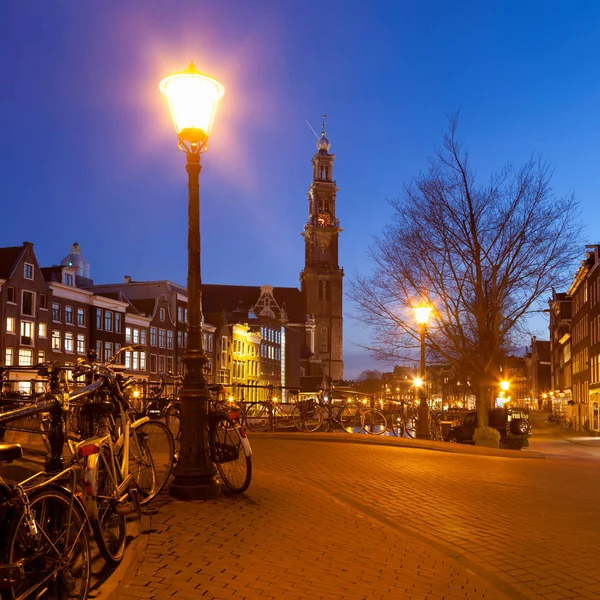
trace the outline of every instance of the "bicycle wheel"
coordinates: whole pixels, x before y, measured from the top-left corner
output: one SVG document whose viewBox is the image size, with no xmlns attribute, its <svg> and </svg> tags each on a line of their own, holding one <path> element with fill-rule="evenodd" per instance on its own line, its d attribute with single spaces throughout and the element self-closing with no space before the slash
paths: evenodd
<svg viewBox="0 0 600 600">
<path fill-rule="evenodd" d="M 246 409 L 246 425 L 249 430 L 255 432 L 263 432 L 269 429 L 271 424 L 272 414 L 269 406 L 261 402 L 255 402 L 248 405 Z"/>
<path fill-rule="evenodd" d="M 136 428 L 136 433 L 139 438 L 143 440 L 146 448 L 150 454 L 155 474 L 155 486 L 152 492 L 148 492 L 148 490 L 142 490 L 140 502 L 142 505 L 146 504 L 156 496 L 165 486 L 171 474 L 175 460 L 175 444 L 172 433 L 164 422 L 156 420 L 150 420 Z"/>
<path fill-rule="evenodd" d="M 24 575 L 21 581 L 11 589 L 1 589 L 0 593 L 3 600 L 15 600 L 19 598 L 37 598 L 42 596 L 52 600 L 74 599 L 85 600 L 89 593 L 91 570 L 91 560 L 90 543 L 85 514 L 76 502 L 72 506 L 70 494 L 60 488 L 47 487 L 32 491 L 29 495 L 31 514 L 35 523 L 36 532 L 22 510 L 16 515 L 9 535 L 3 542 L 4 552 L 1 562 L 10 564 L 21 563 Z"/>
<path fill-rule="evenodd" d="M 118 470 L 115 478 L 113 467 L 113 456 L 108 446 L 102 446 L 99 453 L 88 456 L 86 468 L 86 489 L 90 483 L 92 495 L 88 496 L 89 516 L 95 541 L 102 556 L 109 565 L 114 567 L 121 563 L 124 554 L 126 535 L 126 515 L 116 511 L 118 502 L 117 492 L 120 476 Z"/>
<path fill-rule="evenodd" d="M 321 408 L 318 404 L 314 403 L 309 404 L 299 403 L 293 407 L 290 413 L 293 420 L 294 424 L 299 431 L 306 432 L 315 432 L 321 427 L 323 420 L 323 412 Z"/>
<path fill-rule="evenodd" d="M 384 434 L 387 428 L 387 421 L 383 413 L 374 409 L 369 409 L 363 413 L 363 429 L 367 434 L 376 435 L 380 435 Z"/>
<path fill-rule="evenodd" d="M 148 447 L 146 438 L 143 433 L 139 433 L 138 428 L 131 428 L 129 442 L 129 471 L 137 487 L 139 505 L 145 505 L 158 494 L 157 489 L 156 471 L 152 455 Z"/>
<path fill-rule="evenodd" d="M 175 458 L 177 461 L 180 451 L 180 436 L 181 432 L 180 417 L 180 408 L 174 404 L 170 404 L 165 408 L 164 415 L 164 421 L 171 432 L 175 445 Z"/>
<path fill-rule="evenodd" d="M 397 437 L 401 438 L 405 436 L 406 430 L 406 426 L 404 422 L 404 416 L 400 413 L 392 413 L 390 416 L 389 422 L 392 433 Z"/>
<path fill-rule="evenodd" d="M 355 406 L 350 405 L 342 408 L 339 413 L 338 418 L 342 429 L 348 433 L 361 433 L 363 430 L 363 426 L 361 412 L 359 408 Z"/>
<path fill-rule="evenodd" d="M 416 438 L 418 427 L 418 419 L 415 417 L 409 417 L 405 423 L 405 432 L 407 437 L 412 438 Z"/>
<path fill-rule="evenodd" d="M 223 482 L 232 493 L 242 493 L 248 488 L 252 475 L 251 452 L 249 443 L 240 430 L 240 426 L 227 419 L 221 419 L 211 425 L 209 439 L 211 456 Z"/>
</svg>

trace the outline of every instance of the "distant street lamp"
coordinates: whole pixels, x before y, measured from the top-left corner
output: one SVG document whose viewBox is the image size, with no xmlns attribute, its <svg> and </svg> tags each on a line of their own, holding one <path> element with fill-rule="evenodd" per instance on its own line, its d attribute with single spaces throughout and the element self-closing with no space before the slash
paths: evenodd
<svg viewBox="0 0 600 600">
<path fill-rule="evenodd" d="M 186 154 L 186 168 L 188 175 L 188 275 L 187 285 L 188 299 L 187 345 L 183 359 L 186 370 L 180 391 L 181 413 L 181 448 L 173 482 L 169 488 L 170 495 L 181 500 L 189 500 L 213 498 L 220 496 L 220 484 L 215 477 L 216 470 L 208 452 L 207 428 L 210 394 L 204 372 L 208 359 L 204 352 L 202 336 L 202 307 L 200 247 L 200 199 L 199 194 L 200 154 L 207 150 L 209 138 L 218 102 L 224 93 L 224 88 L 218 81 L 196 70 L 192 62 L 187 70 L 164 78 L 160 83 L 160 90 L 167 98 L 180 149 Z"/>
<path fill-rule="evenodd" d="M 417 438 L 422 439 L 430 439 L 429 418 L 429 410 L 427 402 L 426 379 L 425 346 L 425 337 L 427 324 L 432 310 L 431 306 L 422 302 L 413 308 L 417 325 L 419 326 L 420 332 L 420 342 L 421 350 L 419 374 L 417 379 L 421 380 L 421 385 L 418 386 L 420 403 L 419 401 L 418 412 L 419 417 L 418 422 Z"/>
</svg>

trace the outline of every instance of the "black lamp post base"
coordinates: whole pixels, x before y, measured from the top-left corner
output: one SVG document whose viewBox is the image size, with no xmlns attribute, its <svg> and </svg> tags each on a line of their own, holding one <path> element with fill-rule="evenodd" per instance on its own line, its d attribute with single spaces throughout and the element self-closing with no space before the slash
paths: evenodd
<svg viewBox="0 0 600 600">
<path fill-rule="evenodd" d="M 196 476 L 191 482 L 187 477 L 177 477 L 169 487 L 169 495 L 180 500 L 200 500 L 215 499 L 221 497 L 221 484 L 213 479 L 204 483 L 199 483 Z"/>
<path fill-rule="evenodd" d="M 418 425 L 416 435 L 417 439 L 429 439 L 431 438 L 429 426 L 429 411 L 428 407 L 426 403 L 421 403 L 418 407 Z"/>
</svg>

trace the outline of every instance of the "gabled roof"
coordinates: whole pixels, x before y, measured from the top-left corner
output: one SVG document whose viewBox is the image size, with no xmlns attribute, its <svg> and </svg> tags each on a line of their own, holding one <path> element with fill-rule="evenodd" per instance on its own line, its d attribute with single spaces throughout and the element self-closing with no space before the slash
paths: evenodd
<svg viewBox="0 0 600 600">
<path fill-rule="evenodd" d="M 261 286 L 245 286 L 210 284 L 202 284 L 202 300 L 203 312 L 212 313 L 222 310 L 233 312 L 241 306 L 249 310 L 255 306 L 261 295 Z M 280 287 L 274 287 L 272 290 L 273 296 L 280 308 L 284 309 L 290 322 L 295 323 L 304 323 L 306 319 L 305 306 L 303 296 L 300 290 L 296 288 Z"/>
<path fill-rule="evenodd" d="M 15 247 L 10 247 L 0 248 L 0 278 L 7 279 L 11 276 L 14 270 L 15 266 L 25 249 L 25 246 L 19 246 Z"/>
</svg>

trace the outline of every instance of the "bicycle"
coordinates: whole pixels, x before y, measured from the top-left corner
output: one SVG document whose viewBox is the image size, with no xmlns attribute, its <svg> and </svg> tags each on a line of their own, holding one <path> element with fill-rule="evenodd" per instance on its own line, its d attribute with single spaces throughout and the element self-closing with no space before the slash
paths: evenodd
<svg viewBox="0 0 600 600">
<path fill-rule="evenodd" d="M 342 403 L 334 404 L 331 399 L 334 387 L 327 390 L 321 389 L 318 396 L 318 403 L 308 401 L 304 404 L 298 403 L 296 410 L 292 412 L 296 427 L 301 431 L 309 432 L 318 430 L 323 422 L 327 422 L 327 431 L 333 431 L 333 425 L 337 423 L 346 433 L 360 433 L 365 432 L 369 434 L 380 435 L 386 432 L 387 426 L 386 418 L 380 410 L 370 407 L 365 407 L 364 403 L 354 404 L 346 403 L 347 395 L 341 394 Z"/>
<path fill-rule="evenodd" d="M 295 405 L 289 413 L 284 411 L 279 400 L 274 394 L 274 389 L 287 389 L 279 386 L 267 385 L 269 386 L 251 386 L 267 389 L 267 397 L 265 400 L 249 403 L 245 409 L 245 422 L 248 429 L 253 432 L 263 432 L 269 430 L 276 430 L 278 420 L 287 423 L 294 420 Z"/>
<path fill-rule="evenodd" d="M 69 598 L 86 599 L 89 591 L 91 572 L 91 554 L 87 515 L 78 495 L 74 494 L 76 473 L 71 466 L 62 471 L 36 483 L 38 479 L 47 477 L 46 473 L 39 473 L 18 484 L 11 484 L 0 477 L 0 594 L 3 600 L 49 598 L 60 600 Z M 0 464 L 22 458 L 22 448 L 17 444 L 0 444 Z M 60 482 L 70 477 L 71 490 L 67 489 Z"/>
<path fill-rule="evenodd" d="M 418 423 L 419 419 L 418 410 L 415 406 L 402 403 L 400 409 L 393 410 L 390 420 L 392 433 L 398 437 L 403 437 L 416 438 L 418 429 Z"/>
<path fill-rule="evenodd" d="M 215 466 L 224 485 L 233 493 L 242 493 L 249 487 L 252 475 L 252 452 L 243 424 L 243 411 L 239 406 L 233 405 L 223 398 L 225 389 L 221 384 L 208 385 L 211 396 L 208 414 L 208 440 L 210 457 Z M 180 405 L 178 401 L 172 401 L 165 408 L 165 417 L 169 430 L 176 432 L 176 446 L 180 444 L 181 428 L 181 418 Z"/>
</svg>

